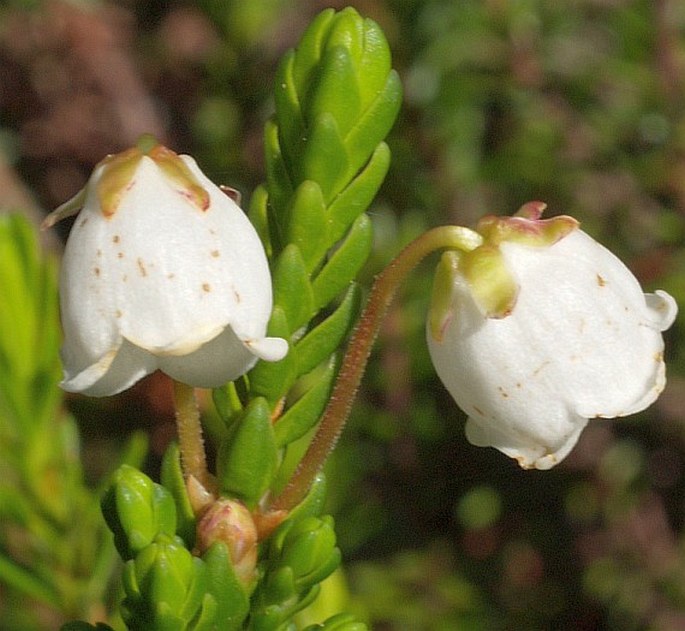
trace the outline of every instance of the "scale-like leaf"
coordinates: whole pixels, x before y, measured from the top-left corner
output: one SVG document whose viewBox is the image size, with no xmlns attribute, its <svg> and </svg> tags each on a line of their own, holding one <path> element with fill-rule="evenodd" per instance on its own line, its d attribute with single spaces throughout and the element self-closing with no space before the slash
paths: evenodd
<svg viewBox="0 0 685 631">
<path fill-rule="evenodd" d="M 364 168 L 343 191 L 338 194 L 328 208 L 330 240 L 336 242 L 342 238 L 354 220 L 368 208 L 381 185 L 390 165 L 390 150 L 385 143 L 381 141 L 376 148 L 370 160 Z"/>
<path fill-rule="evenodd" d="M 349 170 L 347 152 L 342 140 L 337 121 L 330 112 L 323 112 L 312 121 L 308 131 L 308 138 L 301 157 L 300 177 L 304 180 L 313 180 L 321 187 L 326 203 L 329 203 L 335 194 L 345 186 L 345 175 Z"/>
<path fill-rule="evenodd" d="M 297 189 L 291 201 L 288 216 L 288 242 L 297 246 L 304 262 L 307 274 L 311 273 L 321 260 L 329 247 L 329 242 L 327 235 L 326 207 L 320 187 L 317 182 L 310 180 L 305 180 Z"/>
<path fill-rule="evenodd" d="M 354 223 L 344 241 L 331 257 L 312 283 L 315 307 L 320 308 L 326 305 L 343 291 L 357 274 L 365 262 L 371 250 L 372 244 L 372 223 L 364 213 Z"/>
<path fill-rule="evenodd" d="M 347 292 L 343 300 L 333 313 L 305 335 L 296 345 L 296 352 L 298 376 L 310 372 L 337 349 L 350 331 L 357 317 L 361 303 L 361 292 L 357 284 L 353 284 Z"/>
<path fill-rule="evenodd" d="M 306 266 L 299 249 L 296 245 L 290 244 L 283 250 L 276 263 L 273 274 L 274 296 L 274 304 L 283 309 L 289 328 L 287 336 L 308 322 L 315 312 L 312 290 Z"/>
<path fill-rule="evenodd" d="M 322 374 L 318 375 L 316 383 L 292 405 L 288 409 L 277 421 L 274 427 L 275 440 L 278 447 L 282 447 L 305 435 L 317 422 L 328 400 L 334 379 L 337 373 L 338 363 L 336 357 L 332 357 Z"/>
<path fill-rule="evenodd" d="M 371 104 L 361 115 L 344 139 L 349 165 L 348 175 L 352 177 L 365 164 L 377 145 L 385 138 L 393 125 L 402 102 L 402 88 L 400 79 L 395 71 L 391 71 L 382 90 Z"/>
<path fill-rule="evenodd" d="M 272 424 L 270 407 L 266 399 L 260 397 L 251 401 L 238 421 L 234 423 L 227 438 L 223 440 L 219 450 L 217 464 L 217 474 L 222 493 L 227 496 L 240 498 L 249 506 L 253 507 L 270 485 L 274 476 L 278 459 L 278 452 Z"/>
</svg>

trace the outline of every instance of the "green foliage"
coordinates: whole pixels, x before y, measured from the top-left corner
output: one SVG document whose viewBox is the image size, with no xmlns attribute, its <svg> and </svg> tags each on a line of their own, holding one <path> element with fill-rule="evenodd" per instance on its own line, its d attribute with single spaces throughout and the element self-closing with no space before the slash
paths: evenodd
<svg viewBox="0 0 685 631">
<path fill-rule="evenodd" d="M 268 405 L 265 399 L 260 397 L 252 400 L 245 409 L 239 420 L 229 428 L 229 435 L 221 443 L 217 464 L 217 473 L 222 494 L 229 497 L 235 497 L 244 501 L 248 507 L 253 507 L 264 494 L 272 482 L 277 467 L 278 451 Z"/>
<path fill-rule="evenodd" d="M 306 631 L 365 631 L 369 628 L 365 624 L 358 621 L 352 615 L 346 614 L 339 614 L 330 618 L 321 624 L 310 625 L 303 630 Z"/>
<path fill-rule="evenodd" d="M 299 516 L 284 523 L 271 538 L 263 563 L 264 577 L 254 594 L 249 628 L 253 631 L 277 631 L 287 628 L 288 621 L 299 611 L 313 601 L 318 594 L 320 582 L 332 573 L 340 563 L 340 552 L 335 545 L 335 534 L 331 517 Z"/>
<path fill-rule="evenodd" d="M 398 75 L 391 69 L 389 47 L 379 27 L 371 20 L 361 18 L 356 11 L 350 8 L 337 12 L 327 9 L 313 20 L 295 49 L 283 55 L 276 78 L 276 113 L 265 129 L 265 150 L 267 161 L 267 184 L 254 194 L 250 212 L 273 258 L 274 312 L 269 333 L 286 337 L 291 345 L 288 357 L 277 364 L 259 363 L 249 376 L 252 393 L 266 398 L 273 406 L 285 398 L 285 408 L 275 424 L 276 439 L 280 448 L 302 437 L 315 425 L 328 399 L 337 367 L 336 353 L 354 324 L 359 305 L 358 293 L 352 284 L 371 252 L 371 225 L 365 212 L 381 184 L 389 166 L 389 151 L 383 140 L 395 120 L 402 99 Z"/>
<path fill-rule="evenodd" d="M 191 553 L 192 547 L 180 535 L 189 531 L 189 524 L 177 517 L 177 512 L 185 512 L 188 501 L 185 491 L 174 496 L 166 489 L 132 467 L 124 465 L 114 475 L 112 485 L 103 497 L 102 508 L 106 521 L 114 533 L 116 545 L 122 559 L 126 560 L 123 576 L 124 597 L 121 604 L 122 616 L 129 629 L 171 629 L 199 631 L 218 628 L 228 631 L 240 628 L 249 611 L 249 593 L 237 578 L 227 546 L 217 541 L 199 557 Z M 178 458 L 178 448 L 172 444 L 165 459 L 165 481 L 169 482 L 174 459 Z M 193 538 L 195 522 L 192 518 Z"/>
<path fill-rule="evenodd" d="M 126 565 L 123 576 L 123 583 L 126 594 L 121 606 L 123 619 L 131 630 L 158 629 L 198 630 L 210 628 L 215 612 L 215 604 L 208 592 L 207 574 L 205 564 L 187 550 L 180 539 L 159 535 L 154 542 L 145 547 Z"/>
<path fill-rule="evenodd" d="M 117 470 L 111 485 L 102 500 L 102 511 L 108 526 L 114 535 L 114 541 L 120 556 L 125 560 L 133 559 L 142 549 L 147 547 L 160 535 L 174 536 L 176 529 L 176 511 L 173 496 L 164 486 L 155 483 L 148 477 L 133 467 L 124 465 Z"/>
</svg>

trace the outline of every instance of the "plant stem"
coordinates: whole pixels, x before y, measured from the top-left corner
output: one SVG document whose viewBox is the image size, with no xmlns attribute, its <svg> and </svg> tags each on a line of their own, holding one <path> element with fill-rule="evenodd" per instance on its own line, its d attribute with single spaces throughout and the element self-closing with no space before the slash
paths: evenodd
<svg viewBox="0 0 685 631">
<path fill-rule="evenodd" d="M 207 489 L 210 484 L 210 478 L 207 468 L 202 429 L 199 410 L 195 396 L 194 388 L 186 384 L 173 380 L 173 391 L 179 447 L 181 456 L 181 461 L 185 479 L 192 475 Z"/>
<path fill-rule="evenodd" d="M 372 347 L 380 328 L 384 316 L 400 284 L 418 263 L 431 252 L 447 248 L 468 251 L 473 250 L 482 243 L 482 237 L 474 231 L 458 226 L 442 226 L 425 232 L 403 249 L 397 257 L 376 277 L 366 305 L 352 334 L 332 393 L 316 433 L 306 453 L 283 491 L 271 503 L 270 510 L 290 510 L 303 499 L 317 474 L 334 448 L 343 430 L 364 372 Z"/>
</svg>

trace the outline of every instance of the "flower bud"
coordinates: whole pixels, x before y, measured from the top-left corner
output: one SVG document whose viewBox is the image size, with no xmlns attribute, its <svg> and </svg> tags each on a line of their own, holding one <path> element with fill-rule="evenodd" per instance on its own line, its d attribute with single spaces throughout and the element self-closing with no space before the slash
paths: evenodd
<svg viewBox="0 0 685 631">
<path fill-rule="evenodd" d="M 674 321 L 678 306 L 668 293 L 643 294 L 638 281 L 619 259 L 577 227 L 576 221 L 568 217 L 540 220 L 544 204 L 534 202 L 523 207 L 515 217 L 483 219 L 477 230 L 485 237 L 483 245 L 466 254 L 446 253 L 440 265 L 434 289 L 434 306 L 428 318 L 428 347 L 437 373 L 460 407 L 469 415 L 465 432 L 472 445 L 493 446 L 516 460 L 525 468 L 550 469 L 569 453 L 589 419 L 619 417 L 639 412 L 654 402 L 666 384 L 662 334 Z"/>
<path fill-rule="evenodd" d="M 266 255 L 256 232 L 242 210 L 201 172 L 192 158 L 180 155 L 148 142 L 103 160 L 96 168 L 84 190 L 49 216 L 46 226 L 80 210 L 65 248 L 61 274 L 61 312 L 64 334 L 62 353 L 65 375 L 62 388 L 95 396 L 112 395 L 129 387 L 158 368 L 180 382 L 199 387 L 216 387 L 243 374 L 260 358 L 271 361 L 280 360 L 288 350 L 284 339 L 264 337 L 272 306 L 271 283 Z"/>
<path fill-rule="evenodd" d="M 257 558 L 257 531 L 251 514 L 243 504 L 237 501 L 223 498 L 218 500 L 211 505 L 202 516 L 198 523 L 197 528 L 196 552 L 201 555 L 211 547 L 215 542 L 220 541 L 227 546 L 235 574 L 244 586 L 251 584 L 254 578 Z"/>
</svg>

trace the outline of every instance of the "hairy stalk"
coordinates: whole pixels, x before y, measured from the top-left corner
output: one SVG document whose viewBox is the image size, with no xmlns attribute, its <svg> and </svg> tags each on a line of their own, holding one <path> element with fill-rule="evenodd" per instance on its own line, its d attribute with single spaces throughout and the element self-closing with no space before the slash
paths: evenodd
<svg viewBox="0 0 685 631">
<path fill-rule="evenodd" d="M 173 391 L 177 429 L 182 466 L 186 481 L 191 475 L 206 488 L 210 488 L 211 482 L 207 467 L 203 436 L 199 410 L 195 395 L 194 388 L 186 384 L 173 380 Z"/>
<path fill-rule="evenodd" d="M 481 245 L 482 239 L 478 233 L 460 226 L 442 226 L 428 231 L 420 236 L 402 250 L 398 256 L 377 276 L 370 293 L 368 301 L 352 334 L 331 396 L 316 433 L 306 453 L 283 491 L 271 503 L 270 510 L 290 510 L 304 498 L 314 479 L 334 448 L 343 430 L 364 372 L 370 353 L 386 312 L 400 284 L 418 263 L 430 253 L 443 249 L 471 250 Z"/>
</svg>

